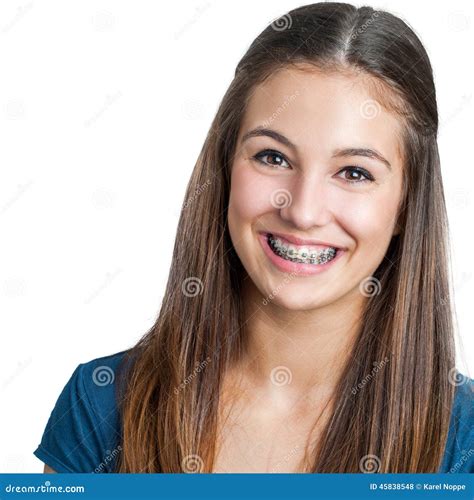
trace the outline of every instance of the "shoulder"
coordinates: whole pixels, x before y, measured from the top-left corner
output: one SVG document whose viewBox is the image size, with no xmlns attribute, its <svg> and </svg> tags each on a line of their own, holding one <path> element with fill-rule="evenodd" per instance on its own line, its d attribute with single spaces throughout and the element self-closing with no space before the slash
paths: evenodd
<svg viewBox="0 0 474 500">
<path fill-rule="evenodd" d="M 466 376 L 460 374 L 456 382 L 457 383 L 455 397 L 452 409 L 449 432 L 444 458 L 440 472 L 453 473 L 457 472 L 464 473 L 469 472 L 474 473 L 474 380 Z"/>
<path fill-rule="evenodd" d="M 117 384 L 121 366 L 127 351 L 123 351 L 110 355 L 96 358 L 78 365 L 63 388 L 52 410 L 39 445 L 33 454 L 57 472 L 111 472 L 111 466 L 121 449 L 121 426 L 118 406 L 120 395 Z"/>
<path fill-rule="evenodd" d="M 119 369 L 127 351 L 121 351 L 121 352 L 98 358 L 79 364 L 68 383 L 76 384 L 77 388 L 78 394 L 88 399 L 88 402 L 99 418 L 108 418 L 112 411 L 116 411 L 118 400 L 117 386 Z"/>
</svg>

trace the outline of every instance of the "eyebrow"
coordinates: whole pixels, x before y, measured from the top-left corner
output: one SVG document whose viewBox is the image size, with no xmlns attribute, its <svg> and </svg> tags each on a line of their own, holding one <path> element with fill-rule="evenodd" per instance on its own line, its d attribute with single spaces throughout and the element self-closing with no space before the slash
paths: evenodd
<svg viewBox="0 0 474 500">
<path fill-rule="evenodd" d="M 340 157 L 359 156 L 373 159 L 377 160 L 381 162 L 386 166 L 387 166 L 389 170 L 393 170 L 392 169 L 390 162 L 382 155 L 377 151 L 373 149 L 367 148 L 345 148 L 347 149 L 342 149 L 334 151 L 333 157 Z"/>
<path fill-rule="evenodd" d="M 377 160 L 381 162 L 391 170 L 392 168 L 390 162 L 380 153 L 374 149 L 368 148 L 344 148 L 333 151 L 333 158 L 356 156 L 359 156 Z M 291 149 L 295 151 L 297 150 L 296 145 L 292 143 L 289 139 L 280 133 L 272 129 L 258 127 L 244 134 L 241 141 L 242 143 L 252 137 L 266 136 L 271 138 Z"/>
</svg>

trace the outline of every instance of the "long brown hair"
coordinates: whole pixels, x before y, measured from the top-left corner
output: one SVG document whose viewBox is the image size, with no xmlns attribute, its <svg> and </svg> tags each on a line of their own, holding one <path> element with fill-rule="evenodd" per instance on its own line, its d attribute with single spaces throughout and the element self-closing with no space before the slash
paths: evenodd
<svg viewBox="0 0 474 500">
<path fill-rule="evenodd" d="M 421 41 L 406 23 L 388 12 L 342 3 L 324 3 L 302 6 L 274 21 L 256 38 L 236 68 L 235 75 L 217 111 L 188 184 L 178 225 L 168 283 L 156 322 L 124 358 L 119 398 L 123 440 L 116 472 L 183 472 L 194 468 L 201 472 L 213 472 L 217 444 L 217 425 L 223 373 L 244 352 L 242 286 L 246 273 L 231 243 L 227 223 L 227 208 L 230 190 L 230 171 L 243 114 L 254 88 L 278 69 L 305 62 L 321 69 L 349 69 L 364 73 L 378 83 L 380 99 L 391 105 L 403 121 L 404 173 L 403 195 L 397 222 L 402 231 L 392 239 L 385 257 L 372 277 L 379 290 L 368 299 L 360 331 L 334 394 L 334 407 L 312 456 L 308 472 L 359 472 L 368 466 L 363 461 L 375 460 L 378 473 L 437 473 L 443 457 L 454 393 L 449 375 L 454 365 L 454 334 L 449 275 L 448 229 L 437 142 L 438 116 L 431 64 Z M 374 376 L 376 363 L 385 364 Z"/>
</svg>

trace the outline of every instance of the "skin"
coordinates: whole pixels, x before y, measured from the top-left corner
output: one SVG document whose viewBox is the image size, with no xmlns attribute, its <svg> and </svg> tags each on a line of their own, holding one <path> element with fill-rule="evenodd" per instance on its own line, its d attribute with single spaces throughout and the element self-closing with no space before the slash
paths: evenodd
<svg viewBox="0 0 474 500">
<path fill-rule="evenodd" d="M 232 242 L 247 273 L 244 300 L 247 321 L 245 327 L 249 341 L 247 354 L 229 373 L 228 380 L 239 380 L 241 398 L 256 416 L 285 420 L 296 415 L 314 416 L 314 406 L 322 407 L 333 387 L 356 336 L 367 297 L 359 290 L 359 283 L 372 275 L 382 261 L 393 236 L 398 233 L 397 218 L 402 189 L 401 120 L 378 100 L 371 77 L 350 71 L 324 72 L 302 66 L 276 72 L 253 92 L 242 122 L 232 167 L 228 222 Z M 315 276 L 291 276 L 275 268 L 265 254 L 258 239 L 260 230 L 280 232 L 306 238 L 314 238 L 347 248 L 345 254 L 329 269 Z M 344 148 L 371 148 L 380 153 L 391 164 L 391 169 L 376 159 L 358 156 L 334 157 L 334 151 Z M 245 133 L 264 124 L 287 138 L 296 146 L 294 150 L 270 137 L 253 137 L 241 142 Z M 291 384 L 278 385 L 272 382 L 271 371 L 281 365 L 291 371 Z M 279 208 L 272 200 L 272 194 L 282 188 L 291 194 L 291 203 Z M 365 177 L 343 168 L 361 166 L 375 178 L 373 182 L 354 182 Z M 280 155 L 263 157 L 264 165 L 251 157 L 267 148 L 277 151 Z M 370 106 L 378 112 L 371 116 Z"/>
</svg>

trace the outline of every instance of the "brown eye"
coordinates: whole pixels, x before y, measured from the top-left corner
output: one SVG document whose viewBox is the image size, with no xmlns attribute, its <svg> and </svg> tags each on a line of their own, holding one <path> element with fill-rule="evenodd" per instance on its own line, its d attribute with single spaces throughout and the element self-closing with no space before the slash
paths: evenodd
<svg viewBox="0 0 474 500">
<path fill-rule="evenodd" d="M 356 183 L 368 182 L 373 182 L 374 180 L 373 176 L 366 170 L 359 167 L 346 167 L 339 172 L 340 173 L 348 174 L 350 176 L 344 175 L 344 180 L 349 183 L 355 184 Z"/>
<path fill-rule="evenodd" d="M 265 150 L 256 154 L 253 158 L 263 164 L 272 167 L 281 167 L 286 169 L 290 166 L 288 162 L 284 156 L 278 152 L 273 150 Z"/>
</svg>

